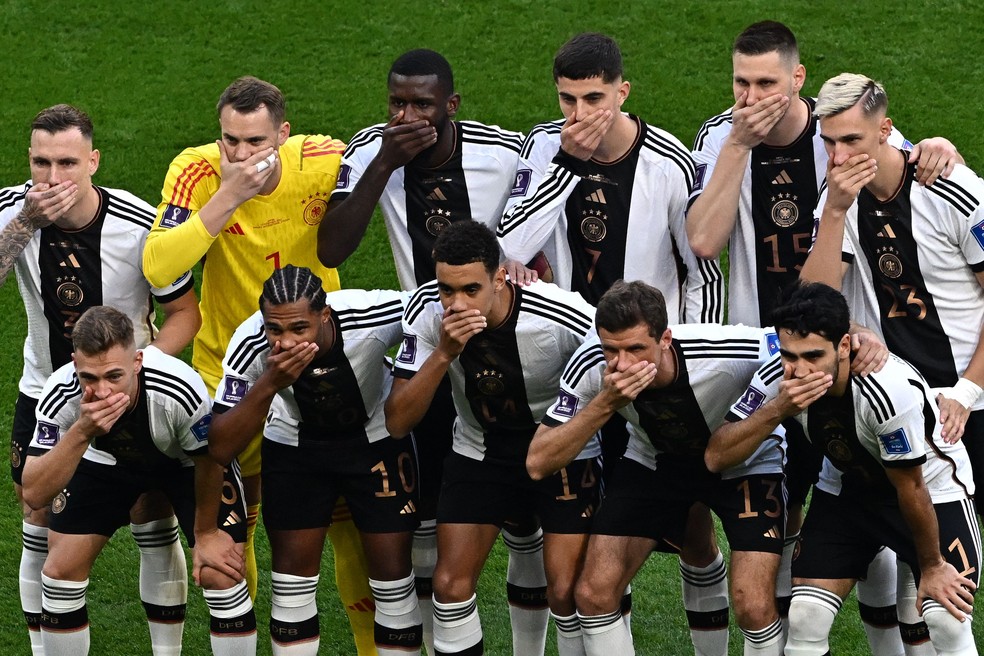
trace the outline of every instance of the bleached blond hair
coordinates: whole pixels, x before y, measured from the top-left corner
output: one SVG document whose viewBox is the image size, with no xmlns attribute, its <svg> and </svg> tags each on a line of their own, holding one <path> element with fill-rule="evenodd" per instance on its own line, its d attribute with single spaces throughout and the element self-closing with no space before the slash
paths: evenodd
<svg viewBox="0 0 984 656">
<path fill-rule="evenodd" d="M 860 103 L 865 116 L 870 116 L 887 110 L 888 102 L 884 87 L 879 83 L 864 75 L 848 73 L 843 73 L 823 83 L 819 93 L 814 114 L 821 118 L 836 115 L 850 109 Z"/>
</svg>

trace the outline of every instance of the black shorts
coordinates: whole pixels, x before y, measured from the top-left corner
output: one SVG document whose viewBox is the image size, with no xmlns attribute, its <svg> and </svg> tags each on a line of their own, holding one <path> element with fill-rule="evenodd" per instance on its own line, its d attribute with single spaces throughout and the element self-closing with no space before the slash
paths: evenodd
<svg viewBox="0 0 984 656">
<path fill-rule="evenodd" d="M 452 390 L 449 377 L 445 375 L 435 393 L 427 412 L 412 432 L 416 444 L 419 475 L 419 493 L 424 514 L 420 519 L 432 519 L 440 492 L 443 478 L 443 464 L 451 449 L 454 422 L 457 416 L 452 396 Z"/>
<path fill-rule="evenodd" d="M 495 464 L 479 461 L 453 452 L 447 456 L 444 466 L 445 475 L 439 502 L 437 519 L 438 523 L 490 524 L 502 528 L 508 521 L 531 510 L 539 519 L 544 532 L 560 534 L 587 534 L 590 530 L 592 519 L 598 500 L 601 469 L 597 459 L 576 460 L 558 472 L 541 481 L 533 481 L 523 466 Z"/>
<path fill-rule="evenodd" d="M 790 505 L 804 505 L 812 487 L 818 480 L 823 460 L 823 455 L 812 444 L 807 437 L 801 424 L 793 418 L 782 423 L 786 433 L 787 450 L 785 468 L 786 482 L 788 501 Z"/>
<path fill-rule="evenodd" d="M 11 475 L 14 483 L 22 486 L 22 476 L 28 447 L 33 438 L 36 425 L 36 418 L 35 411 L 39 400 L 27 396 L 19 392 L 16 400 L 12 424 L 10 457 Z"/>
<path fill-rule="evenodd" d="M 606 495 L 599 509 L 592 532 L 597 534 L 648 538 L 657 542 L 656 550 L 677 553 L 681 547 L 689 511 L 694 503 L 703 502 L 720 518 L 731 549 L 735 551 L 753 551 L 781 554 L 783 546 L 786 507 L 781 474 L 759 475 L 723 480 L 692 458 L 668 459 L 664 457 L 654 471 L 629 458 L 623 458 L 617 475 L 607 483 Z"/>
<path fill-rule="evenodd" d="M 387 438 L 370 444 L 364 437 L 345 440 L 318 442 L 305 442 L 295 447 L 264 439 L 262 446 L 262 473 L 263 521 L 267 530 L 296 530 L 331 526 L 334 507 L 339 496 L 344 496 L 356 526 L 361 531 L 371 533 L 405 532 L 415 530 L 419 524 L 416 508 L 418 501 L 417 468 L 412 439 Z"/>
<path fill-rule="evenodd" d="M 844 498 L 815 489 L 801 534 L 799 547 L 792 565 L 792 575 L 797 578 L 834 579 L 860 579 L 865 577 L 869 564 L 881 547 L 886 546 L 895 551 L 899 558 L 910 566 L 918 583 L 919 577 L 918 560 L 910 530 L 897 504 L 890 501 L 861 504 L 854 498 Z M 967 500 L 934 505 L 939 529 L 941 551 L 944 558 L 967 577 L 978 583 L 980 568 L 980 533 L 971 502 Z"/>
<path fill-rule="evenodd" d="M 53 531 L 69 534 L 95 534 L 111 537 L 117 529 L 130 523 L 130 509 L 141 494 L 154 490 L 163 492 L 172 506 L 189 545 L 194 546 L 195 505 L 194 468 L 177 466 L 163 470 L 139 471 L 118 466 L 99 464 L 82 459 L 67 487 L 52 500 L 49 526 Z M 218 528 L 230 534 L 236 542 L 246 542 L 246 512 L 238 466 L 234 463 L 226 469 L 217 524 Z"/>
</svg>

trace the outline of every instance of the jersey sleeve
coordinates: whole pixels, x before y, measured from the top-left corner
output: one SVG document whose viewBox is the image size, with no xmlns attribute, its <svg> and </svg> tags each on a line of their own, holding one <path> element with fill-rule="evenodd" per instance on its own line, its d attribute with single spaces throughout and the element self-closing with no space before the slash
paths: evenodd
<svg viewBox="0 0 984 656">
<path fill-rule="evenodd" d="M 407 379 L 412 378 L 436 348 L 440 333 L 442 315 L 437 313 L 431 304 L 438 302 L 436 283 L 432 281 L 417 289 L 412 296 L 403 317 L 402 324 L 403 338 L 395 359 L 393 373 L 395 377 Z"/>
<path fill-rule="evenodd" d="M 22 210 L 25 197 L 33 184 L 29 181 L 22 185 L 0 189 L 0 230 L 4 229 Z"/>
<path fill-rule="evenodd" d="M 570 359 L 561 377 L 557 399 L 551 404 L 542 420 L 543 424 L 551 427 L 560 425 L 570 420 L 601 391 L 605 362 L 600 345 L 595 339 L 579 347 Z"/>
<path fill-rule="evenodd" d="M 724 114 L 716 116 L 706 121 L 697 134 L 691 154 L 695 165 L 695 173 L 694 184 L 690 194 L 688 204 L 692 204 L 703 191 L 706 183 L 710 180 L 720 153 L 720 146 L 724 136 L 730 133 L 730 110 Z"/>
<path fill-rule="evenodd" d="M 905 376 L 881 375 L 874 374 L 864 377 L 851 377 L 855 384 L 855 392 L 865 400 L 864 411 L 860 418 L 865 426 L 859 426 L 859 435 L 876 441 L 881 462 L 885 468 L 920 466 L 926 461 L 926 429 L 922 395 L 909 382 Z"/>
<path fill-rule="evenodd" d="M 976 274 L 984 270 L 984 195 L 984 182 L 969 169 L 959 165 L 949 179 L 939 179 L 929 190 L 936 193 L 949 201 L 946 206 L 955 223 L 955 237 L 968 265 Z"/>
<path fill-rule="evenodd" d="M 680 166 L 668 166 L 667 207 L 670 229 L 678 252 L 683 260 L 687 272 L 684 282 L 684 322 L 689 323 L 719 323 L 723 322 L 724 302 L 724 278 L 718 259 L 705 259 L 697 257 L 690 246 L 686 228 L 686 212 L 692 187 L 696 182 L 696 177 L 688 179 L 686 169 Z M 681 157 L 685 157 L 685 167 L 693 167 L 693 162 L 689 155 L 681 146 Z"/>
<path fill-rule="evenodd" d="M 778 396 L 779 386 L 783 377 L 783 365 L 780 357 L 777 352 L 755 372 L 741 397 L 734 402 L 725 417 L 725 421 L 736 422 L 748 418 L 751 414 L 768 401 Z"/>
<path fill-rule="evenodd" d="M 342 158 L 335 189 L 331 193 L 331 202 L 337 202 L 342 200 L 352 193 L 371 162 L 379 151 L 384 124 L 379 124 L 360 131 L 351 140 L 346 148 Z"/>
<path fill-rule="evenodd" d="M 238 404 L 264 371 L 268 354 L 270 350 L 263 327 L 263 320 L 260 312 L 256 312 L 237 328 L 228 346 L 222 363 L 223 375 L 216 388 L 216 394 L 213 406 L 216 413 L 224 412 Z"/>
<path fill-rule="evenodd" d="M 57 370 L 50 376 L 43 387 L 35 413 L 36 424 L 33 438 L 27 449 L 27 456 L 41 456 L 56 445 L 61 437 L 78 419 L 82 389 L 76 376 L 73 363 L 68 363 Z"/>
<path fill-rule="evenodd" d="M 514 186 L 507 204 L 507 208 L 497 228 L 500 247 L 507 258 L 528 263 L 547 243 L 562 216 L 567 199 L 580 180 L 578 160 L 560 151 L 555 140 L 545 131 L 534 128 L 526 139 L 522 149 Z"/>
<path fill-rule="evenodd" d="M 161 201 L 157 209 L 157 215 L 147 240 L 143 255 L 144 274 L 154 287 L 165 287 L 175 282 L 200 261 L 216 238 L 209 234 L 198 213 L 213 195 L 210 182 L 218 179 L 218 172 L 209 161 L 196 149 L 187 149 L 172 161 L 165 179 Z"/>
<path fill-rule="evenodd" d="M 211 400 L 206 387 L 200 376 L 188 367 L 188 375 L 183 376 L 185 382 L 191 386 L 198 401 L 193 407 L 175 410 L 174 415 L 175 419 L 174 434 L 181 449 L 187 456 L 198 456 L 207 455 L 208 449 L 208 436 L 212 415 L 212 407 Z"/>
</svg>

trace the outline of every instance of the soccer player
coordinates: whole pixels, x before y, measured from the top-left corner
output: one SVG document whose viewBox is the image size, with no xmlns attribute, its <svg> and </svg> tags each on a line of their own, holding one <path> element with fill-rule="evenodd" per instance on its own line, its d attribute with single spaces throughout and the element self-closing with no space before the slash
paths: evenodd
<svg viewBox="0 0 984 656">
<path fill-rule="evenodd" d="M 23 477 L 24 498 L 33 509 L 51 505 L 50 547 L 42 575 L 42 642 L 46 656 L 79 655 L 89 652 L 89 628 L 85 597 L 92 564 L 115 531 L 127 523 L 129 509 L 141 493 L 159 489 L 175 508 L 181 527 L 194 551 L 194 577 L 203 587 L 210 614 L 213 653 L 222 656 L 256 653 L 255 619 L 243 576 L 242 543 L 245 539 L 241 484 L 235 467 L 226 471 L 208 455 L 208 433 L 212 407 L 202 380 L 188 365 L 154 348 L 136 349 L 133 325 L 124 313 L 102 305 L 87 310 L 73 327 L 73 361 L 57 370 L 45 384 L 37 410 L 37 429 L 28 451 Z"/>
<path fill-rule="evenodd" d="M 781 629 L 774 589 L 783 543 L 784 496 L 782 487 L 783 441 L 781 435 L 727 468 L 707 469 L 703 452 L 711 433 L 723 420 L 729 400 L 741 392 L 757 368 L 770 357 L 776 339 L 771 329 L 717 325 L 683 325 L 668 327 L 666 303 L 660 291 L 640 281 L 618 282 L 600 298 L 595 319 L 600 340 L 583 345 L 567 364 L 558 393 L 530 447 L 526 465 L 534 478 L 543 478 L 568 462 L 616 412 L 628 421 L 630 437 L 625 457 L 606 484 L 605 497 L 594 522 L 583 571 L 576 588 L 577 610 L 587 655 L 634 654 L 630 632 L 619 607 L 620 595 L 653 550 L 679 552 L 691 505 L 701 501 L 721 518 L 731 549 L 731 572 L 736 618 L 745 638 L 745 654 L 781 654 Z"/>
<path fill-rule="evenodd" d="M 201 292 L 202 328 L 196 336 L 192 363 L 213 394 L 222 375 L 222 357 L 235 329 L 254 312 L 263 284 L 272 271 L 289 263 L 313 269 L 331 290 L 340 288 L 336 271 L 319 265 L 314 238 L 336 180 L 344 143 L 323 135 L 290 135 L 284 96 L 276 86 L 250 76 L 233 81 L 216 104 L 222 138 L 215 143 L 186 149 L 172 161 L 165 180 L 157 216 L 144 253 L 144 269 L 149 279 L 163 285 L 204 258 Z M 371 597 L 357 533 L 351 521 L 335 521 L 329 534 L 336 551 L 336 581 L 362 655 L 373 653 Z M 255 596 L 256 572 L 251 540 L 259 510 L 260 439 L 258 435 L 250 448 L 240 456 L 248 502 L 247 579 Z"/>
<path fill-rule="evenodd" d="M 829 286 L 814 283 L 800 285 L 772 313 L 780 343 L 780 354 L 761 368 L 729 413 L 729 421 L 712 436 L 707 455 L 723 465 L 741 460 L 767 442 L 780 421 L 792 416 L 803 425 L 809 438 L 824 454 L 824 464 L 802 531 L 800 550 L 793 564 L 793 595 L 786 655 L 795 656 L 829 654 L 828 635 L 836 613 L 858 578 L 863 576 L 872 557 L 885 544 L 898 554 L 900 579 L 899 612 L 923 615 L 936 653 L 949 656 L 978 654 L 971 629 L 972 598 L 980 577 L 981 538 L 971 499 L 975 488 L 965 447 L 952 436 L 945 439 L 930 385 L 911 365 L 893 355 L 882 370 L 861 378 L 850 371 L 849 311 L 844 297 Z M 818 106 L 825 106 L 823 89 Z"/>
<path fill-rule="evenodd" d="M 694 167 L 689 152 L 674 136 L 621 109 L 631 90 L 624 78 L 621 53 L 615 41 L 605 35 L 590 33 L 577 35 L 561 47 L 554 60 L 553 75 L 564 119 L 538 124 L 530 132 L 523 146 L 514 196 L 496 231 L 505 256 L 514 260 L 547 262 L 556 284 L 578 292 L 593 305 L 617 279 L 642 280 L 665 291 L 669 316 L 673 322 L 720 322 L 723 317 L 723 277 L 717 261 L 696 259 L 686 239 L 685 210 L 694 179 Z M 721 654 L 727 650 L 727 580 L 722 558 L 713 542 L 711 518 L 706 509 L 697 508 L 681 562 L 685 605 L 694 626 L 693 637 L 696 643 L 707 643 L 712 653 Z M 629 439 L 621 419 L 605 428 L 602 442 L 606 476 L 612 475 Z"/>
<path fill-rule="evenodd" d="M 800 61 L 797 39 L 786 25 L 773 21 L 764 21 L 748 26 L 736 39 L 732 50 L 734 107 L 707 120 L 697 134 L 692 155 L 696 165 L 696 182 L 687 216 L 687 230 L 691 245 L 698 257 L 715 258 L 728 246 L 730 272 L 728 300 L 728 323 L 766 326 L 780 290 L 796 280 L 809 252 L 815 209 L 828 160 L 813 112 L 816 100 L 799 96 L 807 73 Z M 860 611 L 872 650 L 880 656 L 901 654 L 894 601 L 894 557 L 887 552 L 875 562 L 867 580 L 858 587 Z M 783 616 L 790 600 L 789 568 L 807 495 L 818 474 L 820 461 L 795 423 L 786 431 L 790 451 L 786 467 L 789 507 L 786 546 L 778 591 Z M 919 157 L 918 179 L 931 185 L 941 173 L 947 175 L 961 158 L 945 139 L 928 139 L 913 148 L 913 162 Z M 902 146 L 902 134 L 893 131 L 892 141 Z"/>
<path fill-rule="evenodd" d="M 337 188 L 332 194 L 327 215 L 319 228 L 319 256 L 325 266 L 337 266 L 356 249 L 378 203 L 385 219 L 401 288 L 409 291 L 435 278 L 435 267 L 431 254 L 435 238 L 445 226 L 460 220 L 474 220 L 495 229 L 509 196 L 514 193 L 522 134 L 472 121 L 455 121 L 460 102 L 449 62 L 437 52 L 420 48 L 403 54 L 392 64 L 388 76 L 388 123 L 369 127 L 354 135 L 343 157 Z M 428 648 L 433 652 L 431 594 L 433 569 L 436 561 L 435 514 L 444 458 L 450 449 L 455 414 L 449 380 L 444 380 L 423 420 L 414 428 L 421 472 L 421 526 L 415 537 L 414 565 Z M 542 531 L 520 511 L 503 529 L 503 540 L 509 548 L 507 587 L 515 655 L 543 653 L 548 616 L 542 558 Z M 512 266 L 513 280 L 524 283 L 534 277 L 522 267 Z"/>
<path fill-rule="evenodd" d="M 694 167 L 688 151 L 675 137 L 620 109 L 629 96 L 630 83 L 623 79 L 622 58 L 617 44 L 608 36 L 585 32 L 564 44 L 555 57 L 553 74 L 564 119 L 538 124 L 524 141 L 513 198 L 496 231 L 505 256 L 523 262 L 531 261 L 542 249 L 558 285 L 576 291 L 593 304 L 618 279 L 638 279 L 667 288 L 670 315 L 693 322 L 722 319 L 721 273 L 717 262 L 695 259 L 688 243 L 685 228 L 685 208 L 694 180 Z"/>
<path fill-rule="evenodd" d="M 421 418 L 444 376 L 450 375 L 457 414 L 452 452 L 446 461 L 437 515 L 438 560 L 434 576 L 434 630 L 435 654 L 483 654 L 483 641 L 475 594 L 478 577 L 502 525 L 519 508 L 532 508 L 543 526 L 548 603 L 558 625 L 558 644 L 561 655 L 581 653 L 579 629 L 574 614 L 573 589 L 598 493 L 597 445 L 585 449 L 576 461 L 544 481 L 534 482 L 524 469 L 526 451 L 540 418 L 553 396 L 563 365 L 589 333 L 594 309 L 577 295 L 539 281 L 525 288 L 507 280 L 495 235 L 478 221 L 462 221 L 444 228 L 433 245 L 437 279 L 420 287 L 411 298 L 404 317 L 404 340 L 395 362 L 393 388 L 386 402 L 386 423 L 392 436 L 407 435 Z"/>
<path fill-rule="evenodd" d="M 843 74 L 825 82 L 816 103 L 821 135 L 830 156 L 826 189 L 818 206 L 820 222 L 815 244 L 801 275 L 839 288 L 843 281 L 845 294 L 853 305 L 855 319 L 879 328 L 890 350 L 906 356 L 937 392 L 943 435 L 948 441 L 963 439 L 978 479 L 984 474 L 984 342 L 981 338 L 984 309 L 984 183 L 971 169 L 957 164 L 951 176 L 926 187 L 914 183 L 915 171 L 906 153 L 889 144 L 886 135 L 892 131 L 892 120 L 886 116 L 888 101 L 882 85 L 862 75 Z"/>
<path fill-rule="evenodd" d="M 404 304 L 401 292 L 348 290 L 325 293 L 321 280 L 310 269 L 289 265 L 274 272 L 264 284 L 259 310 L 235 331 L 223 363 L 225 372 L 214 405 L 215 415 L 210 436 L 210 451 L 221 462 L 230 462 L 258 430 L 264 430 L 262 474 L 264 494 L 264 522 L 272 549 L 272 606 L 270 630 L 275 655 L 317 655 L 320 640 L 316 599 L 322 552 L 336 497 L 344 493 L 362 537 L 375 605 L 375 637 L 378 654 L 421 653 L 421 624 L 410 557 L 412 533 L 416 527 L 417 477 L 413 440 L 395 440 L 386 433 L 383 406 L 390 377 L 384 362 L 385 353 L 400 342 Z M 313 506 L 299 500 L 318 500 Z"/>
<path fill-rule="evenodd" d="M 126 191 L 96 186 L 92 180 L 100 164 L 101 152 L 93 148 L 93 124 L 87 113 L 63 103 L 41 110 L 32 122 L 29 155 L 31 179 L 20 186 L 0 190 L 0 285 L 14 268 L 28 319 L 23 368 L 14 414 L 11 447 L 11 473 L 23 513 L 23 548 L 20 566 L 20 595 L 34 653 L 40 654 L 41 570 L 48 551 L 48 510 L 33 510 L 23 500 L 21 482 L 27 448 L 34 434 L 36 406 L 44 384 L 53 371 L 71 361 L 71 333 L 76 320 L 87 308 L 105 303 L 122 311 L 135 324 L 135 341 L 140 348 L 153 341 L 160 350 L 176 356 L 189 343 L 201 324 L 191 276 L 181 274 L 159 288 L 150 287 L 140 267 L 140 254 L 154 217 L 153 207 Z M 173 512 L 159 492 L 143 496 L 131 512 L 131 529 L 140 551 L 140 596 L 146 607 L 155 654 L 169 653 L 180 648 L 187 591 L 187 571 Z M 157 332 L 153 299 L 158 302 L 166 315 L 161 330 Z"/>
</svg>

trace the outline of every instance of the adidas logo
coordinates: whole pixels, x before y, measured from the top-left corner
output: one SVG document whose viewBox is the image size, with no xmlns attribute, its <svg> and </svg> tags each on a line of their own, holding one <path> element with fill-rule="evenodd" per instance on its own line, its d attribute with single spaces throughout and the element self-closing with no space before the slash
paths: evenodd
<svg viewBox="0 0 984 656">
<path fill-rule="evenodd" d="M 235 511 L 231 511 L 223 524 L 225 526 L 232 526 L 241 523 L 242 519 Z"/>
<path fill-rule="evenodd" d="M 447 201 L 446 197 L 440 189 L 439 187 L 435 187 L 433 191 L 425 197 L 427 200 L 438 201 Z"/>
<path fill-rule="evenodd" d="M 64 267 L 81 268 L 79 263 L 77 259 L 74 254 L 70 254 L 65 260 L 59 263 L 59 266 Z"/>
<path fill-rule="evenodd" d="M 892 228 L 889 224 L 885 224 L 882 230 L 875 234 L 878 237 L 895 239 L 896 236 Z"/>
<path fill-rule="evenodd" d="M 781 537 L 780 533 L 777 528 L 778 527 L 773 526 L 773 527 L 764 533 L 763 532 L 763 537 L 771 538 L 776 539 L 780 539 Z"/>
<path fill-rule="evenodd" d="M 416 511 L 415 507 L 412 501 L 409 501 L 402 509 L 399 514 L 403 515 L 407 515 L 414 514 Z"/>
<path fill-rule="evenodd" d="M 599 189 L 591 194 L 585 197 L 585 200 L 596 203 L 601 204 L 608 204 L 602 191 L 603 190 Z"/>
<path fill-rule="evenodd" d="M 228 228 L 223 231 L 230 234 L 241 235 L 245 235 L 244 231 L 238 222 Z"/>
<path fill-rule="evenodd" d="M 777 185 L 792 184 L 792 180 L 785 170 L 783 170 L 773 179 L 772 184 Z"/>
<path fill-rule="evenodd" d="M 585 518 L 589 518 L 593 516 L 593 506 L 590 505 L 582 512 L 581 517 Z"/>
</svg>

